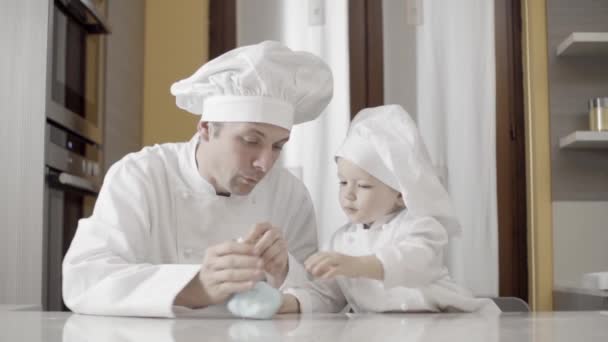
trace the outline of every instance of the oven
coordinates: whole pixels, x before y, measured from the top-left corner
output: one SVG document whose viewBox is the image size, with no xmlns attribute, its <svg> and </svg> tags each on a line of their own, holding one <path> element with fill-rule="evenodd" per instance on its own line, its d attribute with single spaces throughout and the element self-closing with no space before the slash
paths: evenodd
<svg viewBox="0 0 608 342">
<path fill-rule="evenodd" d="M 45 310 L 58 311 L 67 310 L 62 300 L 62 261 L 75 234 L 79 219 L 90 216 L 101 184 L 101 151 L 99 146 L 83 138 L 52 123 L 47 122 L 45 133 L 46 137 L 44 209 L 45 235 L 44 268 L 45 272 L 43 297 Z"/>
<path fill-rule="evenodd" d="M 43 306 L 45 310 L 58 311 L 67 310 L 62 299 L 62 260 L 75 234 L 79 219 L 90 216 L 103 178 L 103 112 L 105 61 L 105 34 L 110 32 L 104 16 L 105 0 L 50 0 L 49 24 L 49 51 L 48 60 L 45 141 L 44 242 Z"/>
</svg>

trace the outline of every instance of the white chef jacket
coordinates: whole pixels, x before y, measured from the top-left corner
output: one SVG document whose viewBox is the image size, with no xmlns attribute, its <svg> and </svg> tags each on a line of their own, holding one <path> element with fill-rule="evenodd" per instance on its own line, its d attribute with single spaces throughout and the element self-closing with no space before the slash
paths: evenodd
<svg viewBox="0 0 608 342">
<path fill-rule="evenodd" d="M 76 234 L 63 262 L 63 298 L 69 308 L 77 313 L 108 315 L 173 317 L 176 311 L 183 312 L 185 308 L 173 307 L 174 298 L 199 271 L 205 250 L 209 246 L 247 235 L 255 223 L 268 221 L 282 230 L 289 249 L 289 270 L 283 286 L 294 285 L 306 281 L 306 272 L 302 265 L 303 261 L 317 250 L 317 233 L 313 206 L 308 193 L 302 182 L 280 167 L 274 167 L 247 196 L 217 196 L 213 187 L 200 175 L 196 166 L 195 153 L 199 138 L 197 133 L 190 142 L 156 145 L 128 155 L 111 167 L 106 176 L 91 217 L 80 220 Z M 224 305 L 210 307 L 206 310 L 224 309 Z"/>
<path fill-rule="evenodd" d="M 444 227 L 433 217 L 414 217 L 405 209 L 398 213 L 386 216 L 367 229 L 361 224 L 347 224 L 336 231 L 332 237 L 329 249 L 339 253 L 354 256 L 374 255 L 381 261 L 384 271 L 384 281 L 366 278 L 351 278 L 340 276 L 333 279 L 312 281 L 301 286 L 284 290 L 299 299 L 301 313 L 322 312 L 339 312 L 347 304 L 356 312 L 396 312 L 483 311 L 499 312 L 498 308 L 491 300 L 474 298 L 470 293 L 452 281 L 443 260 L 445 248 L 448 242 L 448 235 Z"/>
</svg>

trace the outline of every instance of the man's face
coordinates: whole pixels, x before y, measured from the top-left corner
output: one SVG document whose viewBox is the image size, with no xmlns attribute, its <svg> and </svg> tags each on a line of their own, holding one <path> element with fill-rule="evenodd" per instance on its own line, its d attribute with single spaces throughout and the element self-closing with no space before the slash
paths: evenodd
<svg viewBox="0 0 608 342">
<path fill-rule="evenodd" d="M 369 224 L 398 209 L 404 206 L 399 192 L 386 185 L 357 166 L 344 158 L 338 158 L 338 176 L 340 184 L 340 203 L 345 213 L 352 223 L 358 223 Z"/>
<path fill-rule="evenodd" d="M 258 183 L 271 169 L 279 156 L 284 144 L 288 141 L 290 132 L 286 129 L 269 124 L 259 123 L 223 123 L 219 125 L 211 123 L 207 125 L 207 132 L 201 136 L 206 140 L 205 152 L 208 156 L 202 156 L 203 163 L 207 163 L 206 168 L 217 192 L 224 192 L 239 195 L 245 195 L 251 192 Z M 203 134 L 205 124 L 201 123 Z"/>
</svg>

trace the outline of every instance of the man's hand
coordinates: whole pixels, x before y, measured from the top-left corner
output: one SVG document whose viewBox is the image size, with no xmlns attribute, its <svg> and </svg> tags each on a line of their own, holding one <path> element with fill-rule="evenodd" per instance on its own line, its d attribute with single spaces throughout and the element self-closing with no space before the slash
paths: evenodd
<svg viewBox="0 0 608 342">
<path fill-rule="evenodd" d="M 255 255 L 253 246 L 232 241 L 206 248 L 201 268 L 198 274 L 177 296 L 174 304 L 194 308 L 200 308 L 225 302 L 231 295 L 251 289 L 257 281 L 263 279 L 263 260 Z"/>
<path fill-rule="evenodd" d="M 281 230 L 273 226 L 269 223 L 261 223 L 255 225 L 251 232 L 244 241 L 247 244 L 253 246 L 254 253 L 262 258 L 264 265 L 264 270 L 272 276 L 270 284 L 276 288 L 280 287 L 283 283 L 287 275 L 288 269 L 288 253 L 287 244 L 282 235 Z"/>
<path fill-rule="evenodd" d="M 381 262 L 373 255 L 356 257 L 334 252 L 319 252 L 308 258 L 305 263 L 305 268 L 316 278 L 327 279 L 339 276 L 343 276 L 352 278 L 361 277 L 383 280 L 384 276 L 384 271 Z"/>
</svg>

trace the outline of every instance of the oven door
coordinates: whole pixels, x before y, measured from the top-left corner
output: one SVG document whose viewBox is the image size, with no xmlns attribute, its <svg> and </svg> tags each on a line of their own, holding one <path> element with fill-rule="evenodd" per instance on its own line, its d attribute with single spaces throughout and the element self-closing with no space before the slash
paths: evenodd
<svg viewBox="0 0 608 342">
<path fill-rule="evenodd" d="M 54 0 L 50 18 L 50 26 L 52 34 L 50 38 L 49 69 L 49 90 L 47 105 L 47 117 L 57 124 L 68 129 L 97 144 L 102 144 L 102 134 L 100 129 L 102 121 L 103 78 L 104 68 L 103 34 L 109 33 L 109 29 L 96 3 L 89 0 Z"/>
<path fill-rule="evenodd" d="M 46 207 L 45 219 L 46 227 L 45 231 L 46 245 L 45 255 L 46 259 L 45 275 L 44 279 L 46 283 L 44 296 L 44 309 L 48 311 L 66 311 L 67 309 L 62 299 L 62 262 L 76 231 L 79 219 L 89 217 L 92 213 L 98 189 L 95 184 L 84 178 L 46 167 L 45 197 Z"/>
</svg>

